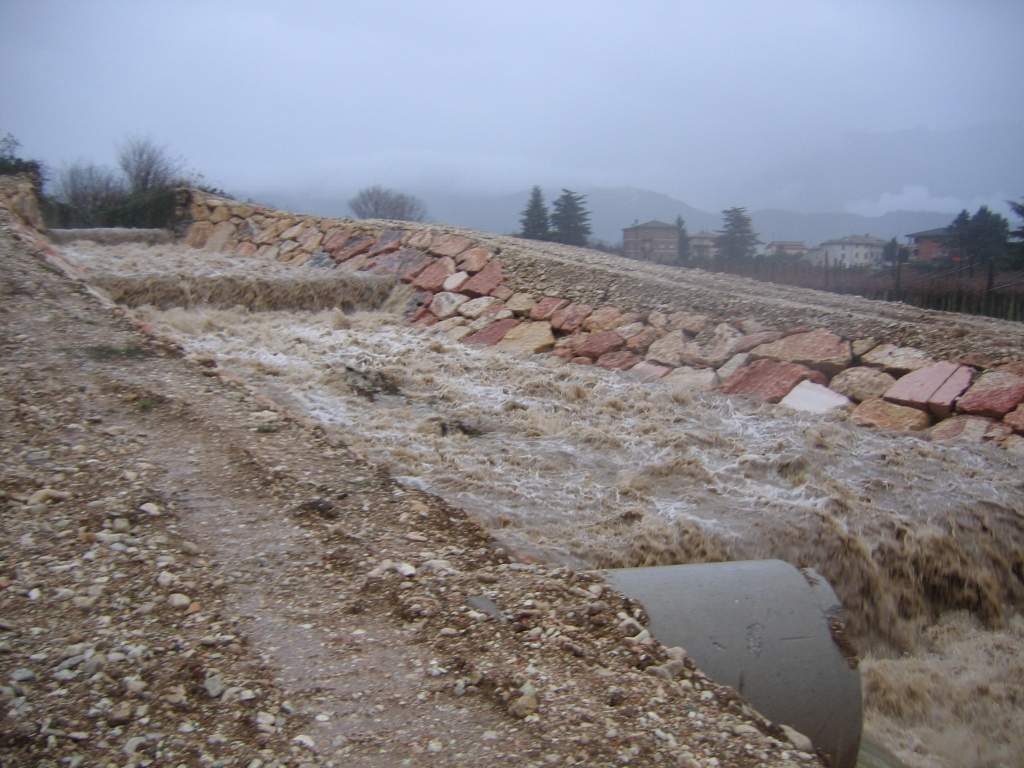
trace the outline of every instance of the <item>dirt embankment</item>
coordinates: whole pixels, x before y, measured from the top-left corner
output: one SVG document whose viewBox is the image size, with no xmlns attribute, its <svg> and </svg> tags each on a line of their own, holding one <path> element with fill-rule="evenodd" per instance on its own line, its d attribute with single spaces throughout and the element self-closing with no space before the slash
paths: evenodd
<svg viewBox="0 0 1024 768">
<path fill-rule="evenodd" d="M 603 587 L 596 575 L 559 568 L 516 564 L 459 510 L 430 495 L 398 487 L 386 474 L 251 391 L 141 334 L 126 318 L 47 266 L 14 237 L 8 220 L 1 231 L 0 450 L 3 537 L 0 547 L 0 695 L 9 714 L 0 726 L 0 764 L 5 765 L 318 765 L 679 764 L 689 766 L 794 766 L 816 762 L 693 667 L 637 633 L 645 618 L 641 609 Z"/>
</svg>

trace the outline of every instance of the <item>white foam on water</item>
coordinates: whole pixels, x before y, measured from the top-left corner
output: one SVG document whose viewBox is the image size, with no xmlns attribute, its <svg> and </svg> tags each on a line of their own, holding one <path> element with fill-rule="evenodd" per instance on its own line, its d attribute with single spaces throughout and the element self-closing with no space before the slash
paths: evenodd
<svg viewBox="0 0 1024 768">
<path fill-rule="evenodd" d="M 585 567 L 609 567 L 773 556 L 814 567 L 831 580 L 844 603 L 854 638 L 877 653 L 864 664 L 876 674 L 897 653 L 935 654 L 917 641 L 943 610 L 967 608 L 999 627 L 1021 600 L 1019 580 L 1005 566 L 1021 542 L 1020 511 L 1024 509 L 1021 460 L 992 447 L 944 447 L 913 436 L 893 436 L 854 427 L 841 414 L 809 415 L 711 393 L 678 393 L 660 383 L 546 357 L 520 358 L 450 342 L 438 331 L 413 329 L 382 313 L 249 312 L 211 309 L 157 311 L 143 308 L 136 313 L 195 352 L 215 355 L 221 364 L 323 426 L 389 469 L 405 485 L 426 489 L 462 507 L 520 553 Z M 891 733 L 925 734 L 932 723 L 878 707 L 868 721 L 899 748 Z M 999 729 L 985 737 L 1021 745 L 1021 738 Z M 948 718 L 940 695 L 933 695 L 935 711 Z M 995 751 L 979 748 L 979 767 Z M 898 674 L 881 673 L 898 690 Z"/>
</svg>

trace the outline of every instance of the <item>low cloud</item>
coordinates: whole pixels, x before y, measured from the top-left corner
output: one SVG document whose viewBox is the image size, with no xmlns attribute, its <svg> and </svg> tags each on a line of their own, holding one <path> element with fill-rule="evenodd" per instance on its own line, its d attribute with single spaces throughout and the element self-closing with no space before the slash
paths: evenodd
<svg viewBox="0 0 1024 768">
<path fill-rule="evenodd" d="M 933 196 L 925 185 L 906 185 L 899 193 L 885 192 L 875 200 L 862 200 L 854 201 L 846 205 L 845 212 L 868 216 L 880 216 L 897 211 L 929 211 L 955 213 L 965 209 L 972 211 L 986 204 L 990 209 L 1004 213 L 1008 212 L 1009 208 L 1005 201 L 1007 195 L 994 193 L 984 197 L 965 198 L 956 196 Z"/>
</svg>

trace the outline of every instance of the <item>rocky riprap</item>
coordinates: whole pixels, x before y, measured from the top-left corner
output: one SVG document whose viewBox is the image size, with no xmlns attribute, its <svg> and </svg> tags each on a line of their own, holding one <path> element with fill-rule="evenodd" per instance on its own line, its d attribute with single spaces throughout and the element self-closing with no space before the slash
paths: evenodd
<svg viewBox="0 0 1024 768">
<path fill-rule="evenodd" d="M 691 308 L 669 312 L 669 302 L 656 303 L 650 291 L 641 290 L 618 305 L 593 299 L 595 288 L 557 291 L 548 271 L 565 268 L 564 259 L 580 249 L 428 227 L 298 216 L 184 190 L 180 211 L 186 245 L 243 257 L 385 276 L 410 284 L 418 291 L 407 316 L 414 326 L 439 330 L 453 341 L 491 346 L 513 354 L 551 353 L 574 364 L 595 365 L 653 379 L 663 377 L 674 389 L 714 389 L 816 413 L 846 408 L 855 424 L 886 430 L 927 430 L 931 439 L 985 442 L 1024 454 L 1024 335 L 1010 322 L 1020 342 L 1000 348 L 972 339 L 967 331 L 954 334 L 958 353 L 941 354 L 949 338 L 932 342 L 935 352 L 895 343 L 908 333 L 896 323 L 875 322 L 876 336 L 845 337 L 831 328 L 773 324 L 771 307 L 759 319 L 734 312 L 716 316 Z M 598 298 L 611 294 L 622 279 L 606 270 L 606 283 Z M 550 250 L 550 264 L 539 264 L 536 251 Z M 873 302 L 879 317 L 891 312 L 891 306 Z M 666 268 L 636 265 L 660 276 Z M 596 269 L 588 280 L 599 283 L 602 270 Z M 849 325 L 845 317 L 834 322 L 841 327 Z"/>
</svg>

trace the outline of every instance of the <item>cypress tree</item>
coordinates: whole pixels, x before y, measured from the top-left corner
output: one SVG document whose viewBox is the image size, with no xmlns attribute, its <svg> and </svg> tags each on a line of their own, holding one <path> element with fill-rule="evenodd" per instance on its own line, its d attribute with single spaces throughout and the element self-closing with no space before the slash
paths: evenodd
<svg viewBox="0 0 1024 768">
<path fill-rule="evenodd" d="M 529 202 L 521 215 L 521 237 L 538 240 L 550 240 L 550 228 L 548 211 L 543 198 L 543 194 L 540 186 L 533 186 Z"/>
<path fill-rule="evenodd" d="M 562 194 L 553 204 L 554 211 L 551 216 L 552 232 L 551 239 L 560 243 L 579 246 L 586 246 L 591 230 L 589 223 L 590 214 L 583 206 L 586 197 L 563 188 Z"/>
<path fill-rule="evenodd" d="M 677 262 L 680 264 L 687 264 L 691 257 L 691 247 L 689 235 L 683 218 L 680 214 L 677 218 L 676 223 L 678 230 L 678 251 Z"/>
<path fill-rule="evenodd" d="M 716 259 L 728 263 L 734 263 L 755 257 L 756 251 L 756 246 L 761 242 L 752 228 L 752 223 L 750 217 L 746 215 L 746 209 L 741 207 L 734 207 L 723 211 L 724 220 L 722 229 L 718 230 L 715 242 L 715 247 L 717 252 Z"/>
</svg>

